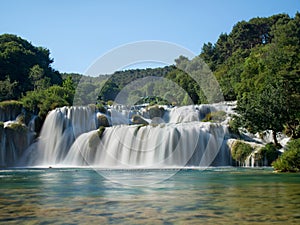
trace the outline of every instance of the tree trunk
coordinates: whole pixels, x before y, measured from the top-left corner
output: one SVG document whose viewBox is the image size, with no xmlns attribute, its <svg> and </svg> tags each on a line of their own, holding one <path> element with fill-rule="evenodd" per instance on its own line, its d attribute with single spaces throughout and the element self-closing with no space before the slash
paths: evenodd
<svg viewBox="0 0 300 225">
<path fill-rule="evenodd" d="M 279 144 L 277 138 L 277 134 L 273 129 L 272 133 L 275 146 L 279 146 Z"/>
</svg>

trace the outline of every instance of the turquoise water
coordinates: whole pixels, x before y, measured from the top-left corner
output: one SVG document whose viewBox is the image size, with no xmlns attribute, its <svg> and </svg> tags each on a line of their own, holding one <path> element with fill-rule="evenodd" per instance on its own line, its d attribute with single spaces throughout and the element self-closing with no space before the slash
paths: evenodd
<svg viewBox="0 0 300 225">
<path fill-rule="evenodd" d="M 300 224 L 300 174 L 274 174 L 271 169 L 213 168 L 204 171 L 193 169 L 182 170 L 172 176 L 174 170 L 124 170 L 100 171 L 101 173 L 111 177 L 133 180 L 142 185 L 144 181 L 142 176 L 147 175 L 147 181 L 151 179 L 155 180 L 159 177 L 169 177 L 161 182 L 144 186 L 128 186 L 115 183 L 103 177 L 96 171 L 92 169 L 50 169 L 22 169 L 0 170 L 0 224 L 7 224 Z"/>
</svg>

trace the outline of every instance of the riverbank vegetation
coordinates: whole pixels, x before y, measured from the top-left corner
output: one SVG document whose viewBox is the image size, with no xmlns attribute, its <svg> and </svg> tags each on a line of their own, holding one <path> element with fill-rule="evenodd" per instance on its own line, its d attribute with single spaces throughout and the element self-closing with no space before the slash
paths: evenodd
<svg viewBox="0 0 300 225">
<path fill-rule="evenodd" d="M 234 25 L 229 34 L 222 33 L 216 43 L 204 43 L 200 55 L 190 60 L 182 56 L 175 60 L 175 64 L 161 68 L 133 69 L 118 71 L 111 75 L 105 75 L 101 74 L 97 77 L 84 76 L 80 74 L 73 74 L 61 73 L 52 68 L 53 59 L 50 58 L 50 51 L 46 48 L 34 46 L 26 40 L 11 34 L 0 34 L 0 110 L 9 110 L 13 108 L 20 112 L 20 106 L 29 112 L 39 116 L 42 122 L 50 110 L 62 106 L 95 104 L 101 107 L 108 102 L 115 100 L 119 93 L 127 88 L 132 91 L 124 92 L 131 103 L 148 103 L 152 105 L 163 102 L 172 105 L 179 105 L 198 104 L 226 100 L 237 100 L 237 114 L 231 121 L 253 133 L 269 130 L 273 132 L 273 144 L 275 149 L 280 148 L 280 144 L 277 139 L 277 134 L 282 132 L 294 139 L 300 140 L 300 12 L 293 17 L 283 13 L 264 18 L 254 18 L 248 21 L 241 21 Z M 288 167 L 291 158 L 298 157 L 299 145 L 290 144 L 287 151 L 272 165 L 277 169 L 282 171 L 299 170 L 297 166 Z M 237 162 L 245 158 L 241 152 L 251 150 L 244 145 L 235 152 Z M 220 120 L 224 118 L 222 114 L 211 113 L 206 119 L 207 121 Z M 212 71 L 218 82 L 217 86 L 212 82 L 204 79 Z M 222 92 L 208 92 L 204 89 L 213 90 L 220 88 Z M 195 68 L 201 68 L 201 73 L 194 75 Z M 269 148 L 262 154 L 273 154 Z M 236 134 L 239 128 L 235 127 Z"/>
<path fill-rule="evenodd" d="M 285 151 L 277 160 L 272 163 L 272 165 L 277 171 L 284 172 L 299 172 L 300 170 L 300 139 L 296 139 L 289 142 Z"/>
</svg>

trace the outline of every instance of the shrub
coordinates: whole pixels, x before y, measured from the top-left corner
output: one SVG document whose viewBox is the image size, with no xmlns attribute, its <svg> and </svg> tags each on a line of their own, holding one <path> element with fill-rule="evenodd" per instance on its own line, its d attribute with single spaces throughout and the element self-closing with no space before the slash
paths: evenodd
<svg viewBox="0 0 300 225">
<path fill-rule="evenodd" d="M 237 117 L 233 116 L 233 117 L 229 122 L 229 131 L 234 134 L 240 135 L 239 127 L 241 127 L 241 125 L 239 119 Z"/>
<path fill-rule="evenodd" d="M 282 172 L 299 172 L 300 170 L 300 139 L 290 141 L 287 145 L 287 147 L 284 153 L 274 162 L 272 164 L 275 170 Z"/>
<path fill-rule="evenodd" d="M 52 110 L 58 107 L 67 106 L 72 104 L 73 96 L 73 95 L 70 91 L 58 86 L 54 85 L 44 90 L 31 91 L 26 93 L 26 97 L 25 95 L 21 100 L 25 109 L 36 114 L 38 113 L 41 118 L 44 118 L 50 110 Z"/>
<path fill-rule="evenodd" d="M 267 143 L 265 147 L 261 148 L 257 155 L 257 159 L 262 161 L 267 160 L 267 165 L 270 166 L 272 162 L 276 160 L 278 158 L 279 154 L 278 150 L 274 144 L 272 143 Z"/>
<path fill-rule="evenodd" d="M 243 164 L 244 162 L 251 153 L 252 153 L 253 149 L 250 145 L 241 141 L 236 141 L 232 147 L 231 151 L 232 157 L 232 158 L 238 162 Z"/>
</svg>

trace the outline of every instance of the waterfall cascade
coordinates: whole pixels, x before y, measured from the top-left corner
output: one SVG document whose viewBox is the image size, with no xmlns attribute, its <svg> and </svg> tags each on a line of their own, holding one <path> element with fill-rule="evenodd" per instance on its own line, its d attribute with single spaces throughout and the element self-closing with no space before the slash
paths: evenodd
<svg viewBox="0 0 300 225">
<path fill-rule="evenodd" d="M 142 167 L 153 168 L 186 166 L 225 166 L 230 165 L 231 161 L 230 153 L 226 143 L 227 125 L 220 123 L 200 122 L 206 114 L 214 111 L 223 110 L 231 113 L 232 107 L 226 103 L 225 104 L 211 105 L 190 106 L 170 108 L 161 106 L 160 113 L 151 113 L 143 108 L 131 108 L 127 110 L 123 107 L 115 106 L 108 110 L 107 119 L 112 126 L 98 129 L 101 124 L 97 118 L 100 114 L 91 107 L 66 107 L 55 109 L 49 113 L 43 126 L 40 136 L 36 142 L 28 148 L 22 162 L 24 166 L 48 166 L 53 165 L 76 166 L 90 166 L 110 168 L 121 168 Z M 144 120 L 149 121 L 149 125 L 131 125 L 131 115 L 140 115 Z M 158 120 L 157 115 L 161 116 Z"/>
</svg>

